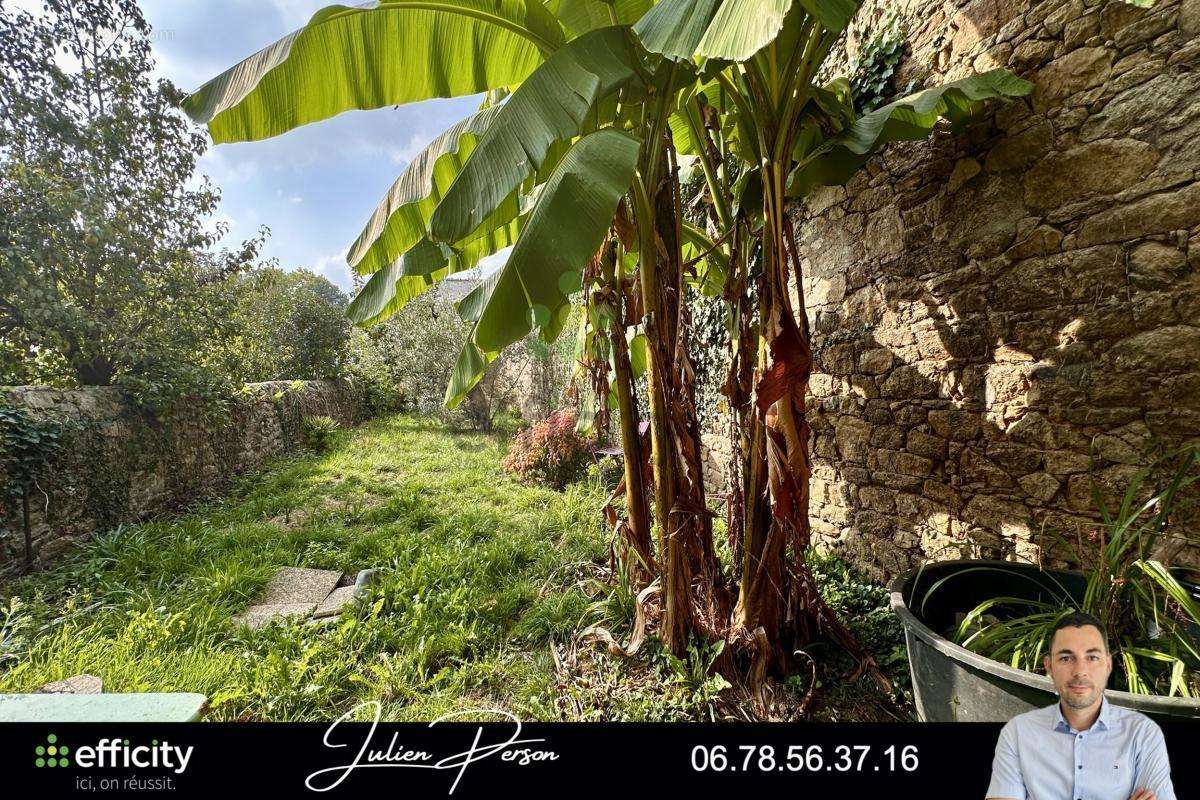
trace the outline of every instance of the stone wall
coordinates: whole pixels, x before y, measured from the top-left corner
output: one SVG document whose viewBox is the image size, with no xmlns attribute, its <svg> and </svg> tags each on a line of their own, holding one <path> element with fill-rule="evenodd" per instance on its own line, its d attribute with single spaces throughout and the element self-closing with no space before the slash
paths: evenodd
<svg viewBox="0 0 1200 800">
<path fill-rule="evenodd" d="M 1074 563 L 1075 544 L 1097 528 L 1090 475 L 1112 496 L 1157 450 L 1200 439 L 1200 9 L 1200 0 L 1165 1 L 1146 11 L 1115 0 L 910 0 L 868 3 L 846 46 L 853 53 L 885 7 L 897 10 L 911 47 L 897 83 L 936 84 L 1002 65 L 1036 83 L 1032 98 L 1003 107 L 962 134 L 888 147 L 846 188 L 825 189 L 794 211 L 806 270 L 805 297 L 815 331 L 813 525 L 819 544 L 840 549 L 877 574 L 892 574 L 927 557 L 994 557 Z"/>
<path fill-rule="evenodd" d="M 97 531 L 177 509 L 225 488 L 233 477 L 298 446 L 301 420 L 307 416 L 329 415 L 345 425 L 355 422 L 353 395 L 346 385 L 333 381 L 253 383 L 223 411 L 198 403 L 182 402 L 168 418 L 161 419 L 128 403 L 117 388 L 52 389 L 45 387 L 0 387 L 0 404 L 24 409 L 34 415 L 63 421 L 64 447 L 32 497 L 33 547 L 38 566 L 50 563 L 73 542 Z M 19 509 L 4 509 L 0 517 L 0 577 L 20 570 L 24 561 L 24 538 Z"/>
</svg>

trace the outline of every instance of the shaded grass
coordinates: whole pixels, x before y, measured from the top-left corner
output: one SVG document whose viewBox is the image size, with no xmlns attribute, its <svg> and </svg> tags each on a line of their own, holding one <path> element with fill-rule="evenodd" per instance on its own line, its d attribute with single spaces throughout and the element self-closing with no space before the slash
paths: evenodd
<svg viewBox="0 0 1200 800">
<path fill-rule="evenodd" d="M 609 615 L 617 625 L 629 619 L 633 601 L 602 580 L 609 544 L 597 510 L 608 493 L 596 476 L 558 492 L 517 483 L 499 469 L 506 443 L 502 437 L 453 432 L 432 421 L 400 415 L 338 433 L 328 454 L 289 458 L 239 482 L 228 497 L 176 518 L 119 528 L 80 545 L 54 569 L 4 586 L 0 609 L 0 692 L 28 692 L 47 682 L 86 672 L 101 677 L 107 692 L 196 691 L 210 697 L 209 720 L 329 720 L 366 701 L 379 701 L 388 720 L 425 720 L 468 709 L 502 709 L 528 719 L 696 720 L 729 717 L 721 679 L 704 676 L 705 651 L 685 663 L 669 658 L 652 640 L 640 658 L 624 661 L 595 650 L 586 654 L 586 671 L 567 680 L 556 669 L 550 647 L 565 644 L 580 627 Z M 286 621 L 253 631 L 233 625 L 230 617 L 250 604 L 281 565 L 355 572 L 372 566 L 381 569 L 368 601 L 328 626 Z M 886 598 L 834 561 L 818 572 L 831 583 L 835 603 L 867 643 L 895 655 L 899 627 L 886 611 Z M 839 685 L 843 662 L 832 652 L 820 678 L 830 684 L 827 718 L 854 718 L 839 708 L 863 709 L 863 683 Z"/>
<path fill-rule="evenodd" d="M 106 691 L 199 691 L 211 697 L 214 719 L 326 719 L 366 700 L 381 700 L 393 718 L 427 718 L 474 705 L 482 695 L 515 712 L 537 717 L 549 707 L 549 636 L 563 637 L 577 625 L 583 599 L 562 565 L 600 560 L 606 547 L 596 511 L 604 496 L 599 485 L 580 484 L 560 493 L 515 483 L 499 470 L 504 442 L 484 435 L 454 433 L 427 421 L 401 416 L 340 433 L 330 454 L 289 459 L 238 483 L 229 497 L 178 518 L 123 528 L 96 536 L 52 570 L 7 586 L 3 621 L 7 647 L 0 659 L 0 692 L 23 692 L 82 671 L 102 677 Z M 335 625 L 314 627 L 291 621 L 253 632 L 232 625 L 230 616 L 248 605 L 280 565 L 354 572 L 380 566 L 383 574 L 368 603 Z"/>
</svg>

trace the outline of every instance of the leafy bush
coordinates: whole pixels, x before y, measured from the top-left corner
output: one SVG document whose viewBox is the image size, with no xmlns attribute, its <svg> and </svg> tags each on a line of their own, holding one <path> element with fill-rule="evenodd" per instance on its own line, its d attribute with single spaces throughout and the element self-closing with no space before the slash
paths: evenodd
<svg viewBox="0 0 1200 800">
<path fill-rule="evenodd" d="M 341 426 L 337 421 L 326 415 L 305 417 L 301 422 L 300 430 L 302 443 L 304 447 L 319 453 L 327 452 L 331 447 L 335 435 Z"/>
<path fill-rule="evenodd" d="M 566 403 L 568 391 L 575 365 L 575 337 L 573 333 L 578 330 L 582 321 L 583 309 L 581 305 L 574 305 L 563 327 L 563 332 L 554 343 L 546 343 L 537 335 L 527 336 L 522 345 L 513 346 L 519 351 L 519 359 L 527 366 L 529 374 L 521 400 L 521 414 L 530 422 L 544 419 Z"/>
<path fill-rule="evenodd" d="M 406 408 L 427 415 L 444 416 L 443 397 L 459 352 L 465 340 L 466 328 L 453 305 L 434 291 L 412 300 L 401 312 L 386 323 L 371 330 L 371 335 L 393 369 L 393 376 L 404 398 Z"/>
<path fill-rule="evenodd" d="M 499 414 L 512 405 L 516 387 L 523 378 L 519 366 L 514 361 L 519 343 L 503 353 L 490 365 L 486 374 L 456 409 L 448 410 L 444 407 L 445 393 L 468 331 L 453 303 L 434 290 L 414 299 L 398 314 L 387 321 L 366 331 L 366 342 L 356 347 L 358 353 L 351 358 L 379 396 L 387 393 L 387 383 L 391 383 L 394 392 L 392 396 L 401 408 L 437 418 L 455 427 L 466 427 L 486 431 L 491 430 Z M 364 352 L 368 345 L 375 353 Z"/>
<path fill-rule="evenodd" d="M 591 461 L 594 442 L 575 432 L 576 416 L 572 410 L 558 410 L 546 419 L 518 433 L 502 463 L 504 468 L 526 481 L 544 484 L 559 490 L 582 477 Z"/>
<path fill-rule="evenodd" d="M 391 361 L 385 348 L 380 345 L 380 337 L 373 335 L 376 331 L 383 332 L 382 328 L 369 331 L 353 328 L 349 342 L 344 376 L 351 385 L 355 405 L 361 418 L 369 418 L 399 410 L 404 407 L 405 398 L 397 378 L 395 364 Z"/>
<path fill-rule="evenodd" d="M 345 315 L 347 299 L 344 293 L 327 279 L 306 270 L 285 271 L 270 266 L 254 270 L 236 283 L 237 308 L 230 323 L 236 337 L 234 342 L 236 370 L 244 381 L 305 380 L 341 377 L 345 371 L 352 327 Z"/>
</svg>

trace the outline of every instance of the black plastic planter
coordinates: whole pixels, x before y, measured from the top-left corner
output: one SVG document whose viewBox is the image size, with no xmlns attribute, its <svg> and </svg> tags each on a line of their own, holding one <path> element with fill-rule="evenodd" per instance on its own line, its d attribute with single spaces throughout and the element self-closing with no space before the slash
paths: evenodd
<svg viewBox="0 0 1200 800">
<path fill-rule="evenodd" d="M 922 721 L 1003 722 L 1025 711 L 1053 704 L 1058 698 L 1048 677 L 1017 669 L 964 649 L 937 632 L 950 629 L 957 613 L 968 611 L 982 601 L 995 596 L 1019 596 L 1049 600 L 1062 595 L 1054 581 L 1073 594 L 1082 595 L 1086 580 L 1081 573 L 1039 570 L 1036 566 L 995 561 L 962 560 L 934 563 L 896 578 L 890 586 L 890 605 L 904 625 L 916 707 Z M 1106 693 L 1110 702 L 1142 712 L 1159 721 L 1200 718 L 1200 699 L 1140 695 L 1111 690 Z M 1011 577 L 988 571 L 970 572 L 947 580 L 922 607 L 928 587 L 943 578 L 978 566 L 1001 566 L 1010 571 L 1018 571 L 1028 579 L 1014 582 Z M 1176 576 L 1186 581 L 1195 576 L 1180 571 Z"/>
</svg>

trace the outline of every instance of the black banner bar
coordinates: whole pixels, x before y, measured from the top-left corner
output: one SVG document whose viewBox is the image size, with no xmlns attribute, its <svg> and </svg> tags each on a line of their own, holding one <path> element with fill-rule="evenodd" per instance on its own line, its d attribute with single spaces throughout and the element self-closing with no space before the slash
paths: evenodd
<svg viewBox="0 0 1200 800">
<path fill-rule="evenodd" d="M 560 798 L 604 797 L 617 799 L 664 790 L 736 797 L 743 792 L 852 793 L 857 796 L 984 798 L 999 724 L 634 724 L 466 723 L 447 720 L 436 723 L 176 724 L 0 724 L 0 771 L 6 786 L 30 786 L 38 797 L 222 797 L 230 793 L 268 797 L 332 796 L 484 798 L 506 796 Z M 1164 724 L 1178 798 L 1200 796 L 1200 722 Z"/>
</svg>

